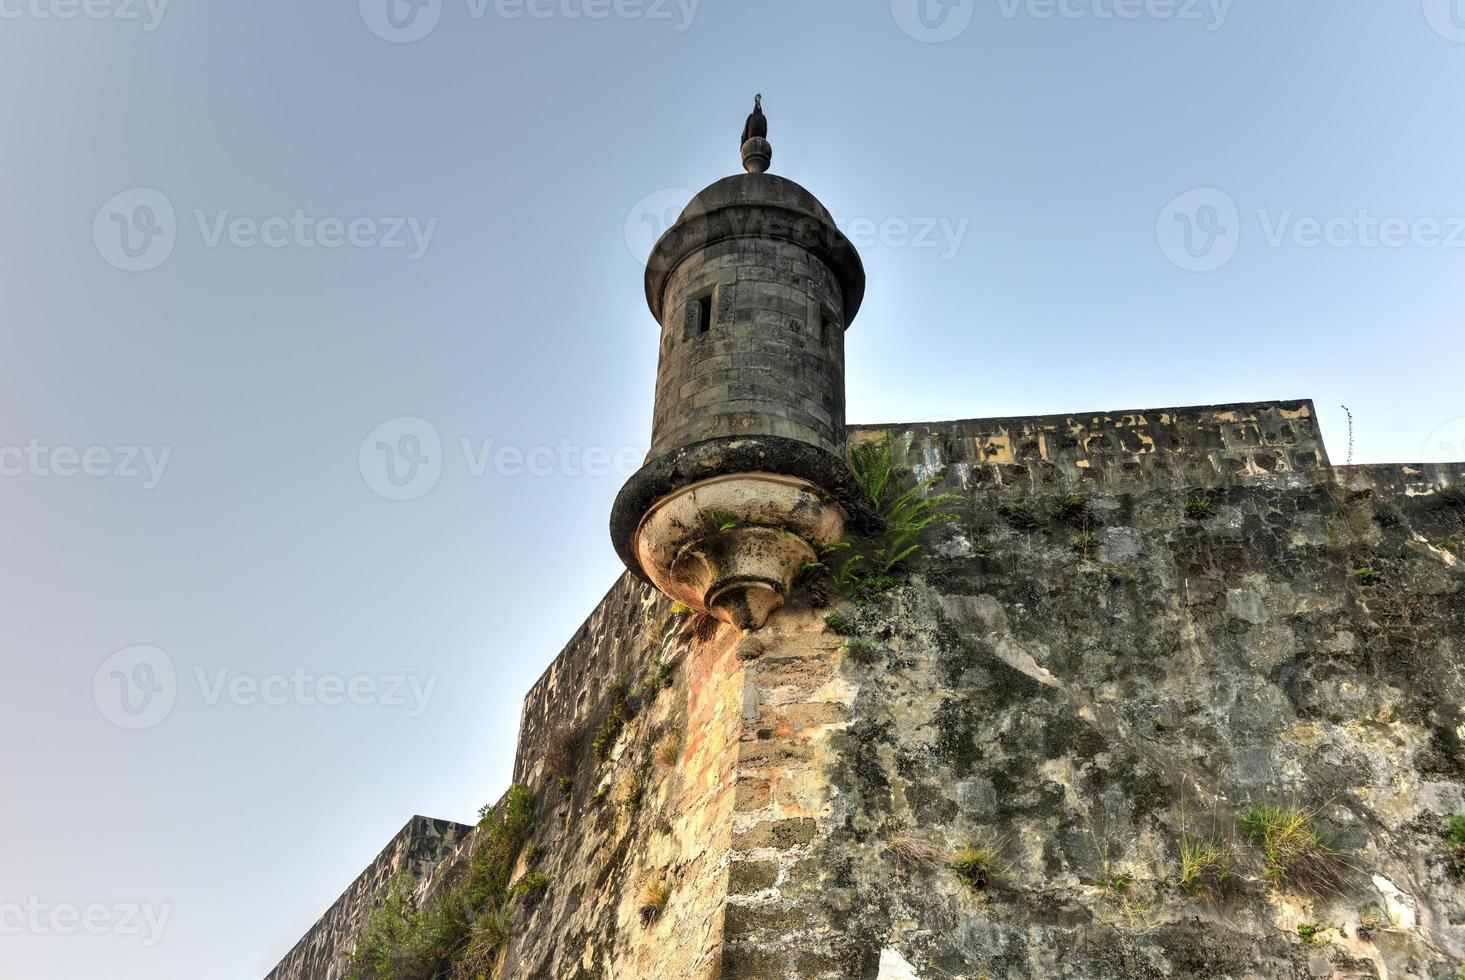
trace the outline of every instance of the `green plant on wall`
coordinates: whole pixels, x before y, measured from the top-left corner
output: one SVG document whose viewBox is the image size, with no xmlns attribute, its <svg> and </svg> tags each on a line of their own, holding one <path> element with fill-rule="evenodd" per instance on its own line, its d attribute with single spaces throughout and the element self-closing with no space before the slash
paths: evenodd
<svg viewBox="0 0 1465 980">
<path fill-rule="evenodd" d="M 591 740 L 591 746 L 597 757 L 602 760 L 607 758 L 619 737 L 626 723 L 636 716 L 638 702 L 630 695 L 628 683 L 623 677 L 611 684 L 608 691 L 606 714 Z"/>
<path fill-rule="evenodd" d="M 1190 892 L 1213 898 L 1219 897 L 1233 881 L 1236 875 L 1235 856 L 1232 845 L 1218 837 L 1197 838 L 1185 835 L 1180 840 L 1181 870 L 1179 882 L 1182 888 Z"/>
<path fill-rule="evenodd" d="M 638 908 L 643 924 L 649 925 L 661 917 L 670 898 L 671 886 L 663 874 L 658 874 L 645 882 L 638 904 Z"/>
<path fill-rule="evenodd" d="M 1357 927 L 1357 934 L 1359 938 L 1367 940 L 1373 938 L 1377 933 L 1392 930 L 1392 922 L 1382 908 L 1376 903 L 1368 903 L 1359 908 L 1359 921 Z"/>
<path fill-rule="evenodd" d="M 1026 501 L 1018 501 L 1003 504 L 998 507 L 998 512 L 1010 526 L 1018 530 L 1033 531 L 1043 526 L 1044 521 L 1042 516 Z"/>
<path fill-rule="evenodd" d="M 415 892 L 416 880 L 410 872 L 402 871 L 392 882 L 384 899 L 368 918 L 362 937 L 350 958 L 351 968 L 347 978 L 393 980 L 418 975 L 423 968 L 427 957 L 426 944 Z"/>
<path fill-rule="evenodd" d="M 1054 517 L 1059 523 L 1076 530 L 1087 531 L 1093 522 L 1093 515 L 1087 497 L 1081 494 L 1070 493 L 1059 499 L 1054 511 Z"/>
<path fill-rule="evenodd" d="M 644 776 L 638 772 L 633 772 L 625 776 L 622 783 L 621 807 L 626 811 L 633 814 L 639 811 L 644 801 L 646 782 Z"/>
<path fill-rule="evenodd" d="M 1288 885 L 1304 891 L 1338 893 L 1345 884 L 1345 867 L 1342 854 L 1327 844 L 1314 825 L 1312 812 L 1296 807 L 1257 806 L 1248 810 L 1241 818 L 1241 827 L 1246 836 L 1261 849 L 1265 860 L 1265 876 L 1278 885 Z"/>
<path fill-rule="evenodd" d="M 1306 943 L 1321 942 L 1330 927 L 1313 923 L 1298 923 L 1297 932 L 1302 941 Z"/>
<path fill-rule="evenodd" d="M 1210 497 L 1200 494 L 1194 494 L 1187 497 L 1183 507 L 1186 518 L 1196 521 L 1202 521 L 1211 516 L 1213 511 L 1213 505 Z"/>
<path fill-rule="evenodd" d="M 740 527 L 742 523 L 736 516 L 720 511 L 709 511 L 704 515 L 704 519 L 710 530 L 715 533 L 720 533 Z"/>
<path fill-rule="evenodd" d="M 947 862 L 957 876 L 974 892 L 985 892 L 996 879 L 1003 877 L 1009 870 L 1002 858 L 1000 850 L 996 845 L 988 843 L 969 843 L 951 853 Z"/>
<path fill-rule="evenodd" d="M 498 805 L 487 809 L 480 823 L 474 848 L 462 878 L 424 907 L 419 906 L 413 879 L 408 873 L 396 878 L 382 903 L 372 912 L 360 941 L 349 958 L 345 980 L 432 980 L 455 962 L 470 966 L 467 976 L 486 975 L 511 931 L 515 900 L 542 893 L 549 879 L 534 872 L 525 876 L 526 887 L 520 889 L 511 877 L 533 825 L 534 797 L 525 786 L 513 786 Z"/>
<path fill-rule="evenodd" d="M 529 895 L 545 891 L 551 882 L 547 874 L 537 871 L 531 871 L 520 877 L 514 884 L 510 892 L 515 895 Z"/>
<path fill-rule="evenodd" d="M 664 731 L 655 743 L 653 750 L 653 757 L 657 763 L 666 766 L 674 766 L 679 760 L 683 745 L 683 739 L 682 732 L 674 727 Z"/>
<path fill-rule="evenodd" d="M 920 549 L 919 538 L 929 527 L 954 520 L 957 516 L 945 509 L 959 499 L 955 494 L 928 494 L 937 479 L 917 480 L 902 462 L 912 439 L 909 434 L 898 440 L 891 436 L 856 444 L 850 450 L 850 464 L 859 496 L 884 525 L 884 531 L 865 537 L 850 536 L 824 551 L 818 566 L 827 573 L 832 584 L 851 599 L 865 599 L 896 586 L 902 581 L 907 563 Z"/>
</svg>

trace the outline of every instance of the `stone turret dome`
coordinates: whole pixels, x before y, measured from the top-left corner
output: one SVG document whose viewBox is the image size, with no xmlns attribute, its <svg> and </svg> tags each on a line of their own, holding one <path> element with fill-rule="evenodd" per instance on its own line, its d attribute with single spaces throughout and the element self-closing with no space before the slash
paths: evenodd
<svg viewBox="0 0 1465 980">
<path fill-rule="evenodd" d="M 745 173 L 722 178 L 696 195 L 654 247 L 647 264 L 645 286 L 648 305 L 659 321 L 662 317 L 667 279 L 683 261 L 721 242 L 741 238 L 783 239 L 803 248 L 822 260 L 839 280 L 843 296 L 844 328 L 851 324 L 864 298 L 865 272 L 857 251 L 836 225 L 831 213 L 811 192 L 792 180 L 769 173 Z"/>
</svg>

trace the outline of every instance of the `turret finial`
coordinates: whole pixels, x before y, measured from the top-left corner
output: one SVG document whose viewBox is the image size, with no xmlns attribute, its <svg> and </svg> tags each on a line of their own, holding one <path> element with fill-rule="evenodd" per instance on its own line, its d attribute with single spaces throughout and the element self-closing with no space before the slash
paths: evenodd
<svg viewBox="0 0 1465 980">
<path fill-rule="evenodd" d="M 762 110 L 762 96 L 760 92 L 755 97 L 755 106 L 748 118 L 742 136 L 741 149 L 744 168 L 750 173 L 765 173 L 771 164 L 772 150 L 767 138 L 768 130 L 768 121 Z"/>
</svg>

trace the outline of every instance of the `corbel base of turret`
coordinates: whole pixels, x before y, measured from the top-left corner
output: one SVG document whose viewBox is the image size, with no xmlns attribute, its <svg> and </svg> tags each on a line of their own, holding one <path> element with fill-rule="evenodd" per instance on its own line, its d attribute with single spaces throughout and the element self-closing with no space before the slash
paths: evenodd
<svg viewBox="0 0 1465 980">
<path fill-rule="evenodd" d="M 636 533 L 635 547 L 642 571 L 658 589 L 675 600 L 744 630 L 757 630 L 783 604 L 798 573 L 817 559 L 820 551 L 844 538 L 846 517 L 844 510 L 816 485 L 802 479 L 766 473 L 741 473 L 720 476 L 686 486 L 657 501 L 647 512 Z"/>
</svg>

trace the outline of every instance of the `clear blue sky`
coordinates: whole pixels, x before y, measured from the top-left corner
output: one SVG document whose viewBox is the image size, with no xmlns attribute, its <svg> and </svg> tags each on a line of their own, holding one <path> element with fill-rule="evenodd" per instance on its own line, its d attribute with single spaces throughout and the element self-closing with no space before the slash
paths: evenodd
<svg viewBox="0 0 1465 980">
<path fill-rule="evenodd" d="M 605 525 L 621 476 L 604 460 L 648 443 L 657 331 L 642 301 L 641 262 L 657 227 L 693 190 L 737 169 L 737 137 L 755 90 L 765 92 L 777 171 L 813 189 L 861 243 L 871 291 L 848 342 L 850 419 L 867 422 L 1097 410 L 1314 397 L 1335 460 L 1347 454 L 1343 403 L 1354 411 L 1358 461 L 1412 461 L 1464 440 L 1462 292 L 1465 246 L 1464 10 L 1456 0 L 1203 0 L 985 0 L 917 8 L 916 0 L 492 1 L 358 2 L 91 2 L 92 18 L 64 0 L 0 0 L 0 308 L 4 315 L 0 443 L 4 646 L 0 706 L 0 974 L 33 978 L 260 978 L 413 812 L 466 820 L 507 785 L 521 697 L 619 573 Z"/>
</svg>

